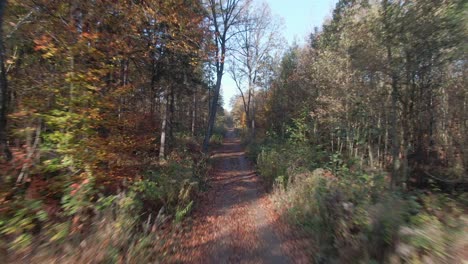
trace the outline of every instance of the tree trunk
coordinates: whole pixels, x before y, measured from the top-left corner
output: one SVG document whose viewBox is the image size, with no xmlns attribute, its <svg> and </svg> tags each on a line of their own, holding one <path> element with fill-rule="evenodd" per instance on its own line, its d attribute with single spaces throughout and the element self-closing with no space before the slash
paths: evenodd
<svg viewBox="0 0 468 264">
<path fill-rule="evenodd" d="M 195 136 L 196 129 L 197 111 L 197 88 L 195 85 L 195 89 L 193 95 L 192 110 L 192 114 L 191 131 L 192 137 Z"/>
<path fill-rule="evenodd" d="M 251 116 L 252 121 L 251 122 L 252 137 L 254 140 L 256 135 L 255 118 L 256 112 L 255 99 L 256 101 L 255 95 L 255 91 L 252 89 L 253 94 L 252 99 L 252 118 Z"/>
<path fill-rule="evenodd" d="M 391 189 L 395 187 L 398 181 L 398 177 L 400 165 L 399 154 L 400 145 L 397 126 L 398 124 L 397 115 L 398 93 L 398 78 L 395 67 L 395 63 L 393 59 L 392 46 L 392 37 L 390 34 L 391 30 L 390 11 L 390 4 L 388 0 L 384 0 L 382 3 L 383 7 L 383 20 L 384 28 L 386 33 L 385 42 L 387 54 L 387 62 L 390 67 L 389 72 L 391 80 L 391 100 L 390 123 L 391 150 L 392 160 L 392 176 L 390 185 Z"/>
<path fill-rule="evenodd" d="M 163 117 L 161 127 L 160 145 L 159 154 L 159 159 L 161 160 L 165 159 L 165 154 L 166 136 L 167 122 L 168 112 L 168 108 L 169 106 L 165 97 L 165 94 L 164 97 L 162 101 L 163 105 L 165 102 L 165 106 L 163 106 Z"/>
<path fill-rule="evenodd" d="M 222 78 L 223 72 L 224 63 L 222 62 L 221 68 L 217 70 L 217 77 L 216 84 L 214 88 L 213 97 L 210 107 L 210 111 L 208 123 L 207 131 L 205 135 L 203 146 L 203 152 L 207 154 L 210 139 L 212 134 L 215 122 L 216 115 L 219 96 Z"/>
<path fill-rule="evenodd" d="M 175 124 L 174 120 L 175 116 L 175 98 L 174 87 L 171 87 L 171 91 L 169 95 L 170 96 L 168 102 L 168 108 L 169 112 L 165 114 L 168 116 L 166 117 L 167 123 L 166 125 L 168 129 L 168 135 L 166 141 L 166 151 L 169 150 L 173 149 L 174 136 Z"/>
<path fill-rule="evenodd" d="M 392 151 L 392 173 L 391 186 L 392 188 L 396 186 L 400 167 L 399 152 L 400 145 L 399 141 L 397 125 L 397 104 L 398 96 L 397 79 L 392 68 L 392 74 L 391 78 L 392 80 L 391 87 L 392 85 L 391 100 L 391 109 L 390 113 L 391 117 L 390 116 L 391 122 L 391 128 L 390 135 L 391 133 Z M 388 48 L 388 52 L 389 60 L 391 60 L 391 50 L 392 49 Z"/>
<path fill-rule="evenodd" d="M 7 128 L 7 119 L 9 98 L 8 97 L 9 95 L 7 79 L 5 65 L 4 66 L 5 58 L 5 49 L 3 41 L 3 21 L 5 8 L 6 4 L 6 0 L 0 0 L 0 150 L 4 156 L 7 161 L 12 160 L 12 155 L 8 145 Z"/>
</svg>

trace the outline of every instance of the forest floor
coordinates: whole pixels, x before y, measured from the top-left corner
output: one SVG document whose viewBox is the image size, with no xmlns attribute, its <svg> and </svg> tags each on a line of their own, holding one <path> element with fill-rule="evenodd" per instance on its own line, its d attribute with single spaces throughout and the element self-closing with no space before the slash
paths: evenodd
<svg viewBox="0 0 468 264">
<path fill-rule="evenodd" d="M 178 236 L 173 240 L 178 242 L 172 245 L 173 254 L 170 262 L 181 263 L 308 263 L 309 257 L 306 252 L 311 250 L 306 239 L 302 238 L 282 221 L 280 215 L 265 192 L 260 178 L 256 173 L 251 163 L 246 157 L 240 142 L 233 129 L 229 129 L 226 134 L 223 145 L 211 154 L 215 164 L 212 174 L 209 180 L 209 188 L 193 216 L 181 227 Z"/>
</svg>

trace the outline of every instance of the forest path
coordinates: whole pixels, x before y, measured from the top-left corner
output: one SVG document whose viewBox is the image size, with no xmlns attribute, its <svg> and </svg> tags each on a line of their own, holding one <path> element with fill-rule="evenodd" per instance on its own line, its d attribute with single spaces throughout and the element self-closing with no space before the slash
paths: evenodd
<svg viewBox="0 0 468 264">
<path fill-rule="evenodd" d="M 215 162 L 214 172 L 209 181 L 211 188 L 202 200 L 202 204 L 193 217 L 191 226 L 182 232 L 173 262 L 180 263 L 286 263 L 301 262 L 299 258 L 285 255 L 285 249 L 283 236 L 278 232 L 277 223 L 278 218 L 258 176 L 247 159 L 238 138 L 233 129 L 228 129 L 223 145 L 214 152 L 212 157 Z"/>
</svg>

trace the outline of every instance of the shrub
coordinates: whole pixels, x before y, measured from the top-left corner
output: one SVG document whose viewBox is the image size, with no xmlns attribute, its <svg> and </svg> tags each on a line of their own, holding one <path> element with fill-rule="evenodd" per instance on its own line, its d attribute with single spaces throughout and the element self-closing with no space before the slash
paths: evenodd
<svg viewBox="0 0 468 264">
<path fill-rule="evenodd" d="M 460 202 L 444 194 L 429 194 L 417 191 L 407 192 L 389 190 L 384 172 L 367 173 L 356 169 L 350 169 L 353 164 L 339 155 L 326 153 L 318 148 L 308 148 L 292 144 L 268 144 L 261 145 L 261 151 L 257 159 L 258 170 L 268 185 L 273 187 L 273 198 L 278 204 L 286 209 L 286 219 L 297 226 L 314 240 L 319 247 L 318 251 L 314 254 L 318 263 L 382 263 L 391 262 L 425 263 L 431 260 L 441 263 L 456 263 L 462 259 L 461 253 L 467 245 L 468 238 L 465 231 L 467 218 Z M 325 169 L 317 168 L 319 164 L 323 165 Z"/>
<path fill-rule="evenodd" d="M 3 212 L 0 219 L 0 234 L 4 236 L 9 237 L 12 241 L 8 244 L 10 250 L 23 250 L 29 246 L 33 241 L 33 235 L 38 233 L 48 217 L 47 213 L 43 209 L 42 202 L 39 200 L 34 200 L 26 199 L 24 200 L 16 200 L 8 204 L 8 208 L 6 208 L 6 212 Z M 3 238 L 0 247 L 8 246 L 3 244 Z"/>
<path fill-rule="evenodd" d="M 106 194 L 96 187 L 94 178 L 80 175 L 64 190 L 59 210 L 50 217 L 46 212 L 47 205 L 41 200 L 26 199 L 18 196 L 17 200 L 8 202 L 0 212 L 0 232 L 1 238 L 0 249 L 8 249 L 8 255 L 13 257 L 20 252 L 29 255 L 32 263 L 51 263 L 57 261 L 71 263 L 112 263 L 124 260 L 130 263 L 160 262 L 163 256 L 154 252 L 162 249 L 163 242 L 159 239 L 161 225 L 169 225 L 171 219 L 178 223 L 189 214 L 195 204 L 200 184 L 205 180 L 209 161 L 203 156 L 193 160 L 190 156 L 177 156 L 173 155 L 165 163 L 150 167 L 146 172 L 127 185 L 124 190 L 113 195 Z"/>
<path fill-rule="evenodd" d="M 318 147 L 308 146 L 302 146 L 287 141 L 281 144 L 278 139 L 265 141 L 262 144 L 250 144 L 249 149 L 250 155 L 257 153 L 256 157 L 257 169 L 259 173 L 265 181 L 267 189 L 272 189 L 274 182 L 280 182 L 285 186 L 291 181 L 290 176 L 295 174 L 313 170 L 317 168 L 324 157 L 324 153 Z"/>
<path fill-rule="evenodd" d="M 285 167 L 282 157 L 280 153 L 273 149 L 271 150 L 267 150 L 263 149 L 258 156 L 257 161 L 257 165 L 258 171 L 262 177 L 267 187 L 268 188 L 272 188 L 273 184 L 278 177 L 285 176 L 287 167 Z"/>
<path fill-rule="evenodd" d="M 222 145 L 224 137 L 222 134 L 218 134 L 216 133 L 215 135 L 214 133 L 210 139 L 210 144 L 213 145 Z"/>
</svg>

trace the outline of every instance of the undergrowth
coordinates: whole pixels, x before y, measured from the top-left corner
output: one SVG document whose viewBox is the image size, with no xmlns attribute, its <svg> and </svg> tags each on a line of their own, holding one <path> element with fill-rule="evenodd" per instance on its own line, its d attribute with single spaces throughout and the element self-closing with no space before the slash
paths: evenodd
<svg viewBox="0 0 468 264">
<path fill-rule="evenodd" d="M 185 218 L 196 204 L 198 192 L 205 183 L 209 164 L 206 156 L 200 155 L 196 158 L 186 152 L 186 154 L 170 156 L 167 161 L 156 165 L 147 166 L 143 173 L 131 181 L 123 182 L 118 191 L 112 191 L 97 184 L 94 177 L 75 179 L 63 190 L 59 201 L 49 198 L 34 198 L 26 192 L 22 195 L 15 194 L 13 200 L 3 201 L 0 213 L 0 253 L 2 261 L 13 262 L 18 259 L 33 263 L 52 263 L 58 261 L 65 263 L 145 263 L 162 261 L 168 252 L 164 247 L 164 236 L 173 222 L 178 223 Z"/>
<path fill-rule="evenodd" d="M 460 263 L 463 258 L 463 251 L 468 246 L 466 205 L 463 204 L 463 194 L 449 195 L 434 189 L 408 191 L 401 189 L 390 190 L 386 171 L 369 173 L 355 165 L 354 161 L 337 153 L 330 153 L 320 146 L 292 137 L 287 140 L 281 140 L 271 135 L 262 141 L 247 141 L 250 156 L 256 157 L 257 169 L 262 177 L 267 189 L 272 190 L 272 197 L 283 210 L 285 219 L 298 227 L 314 241 L 318 248 L 313 261 L 317 263 Z"/>
</svg>

